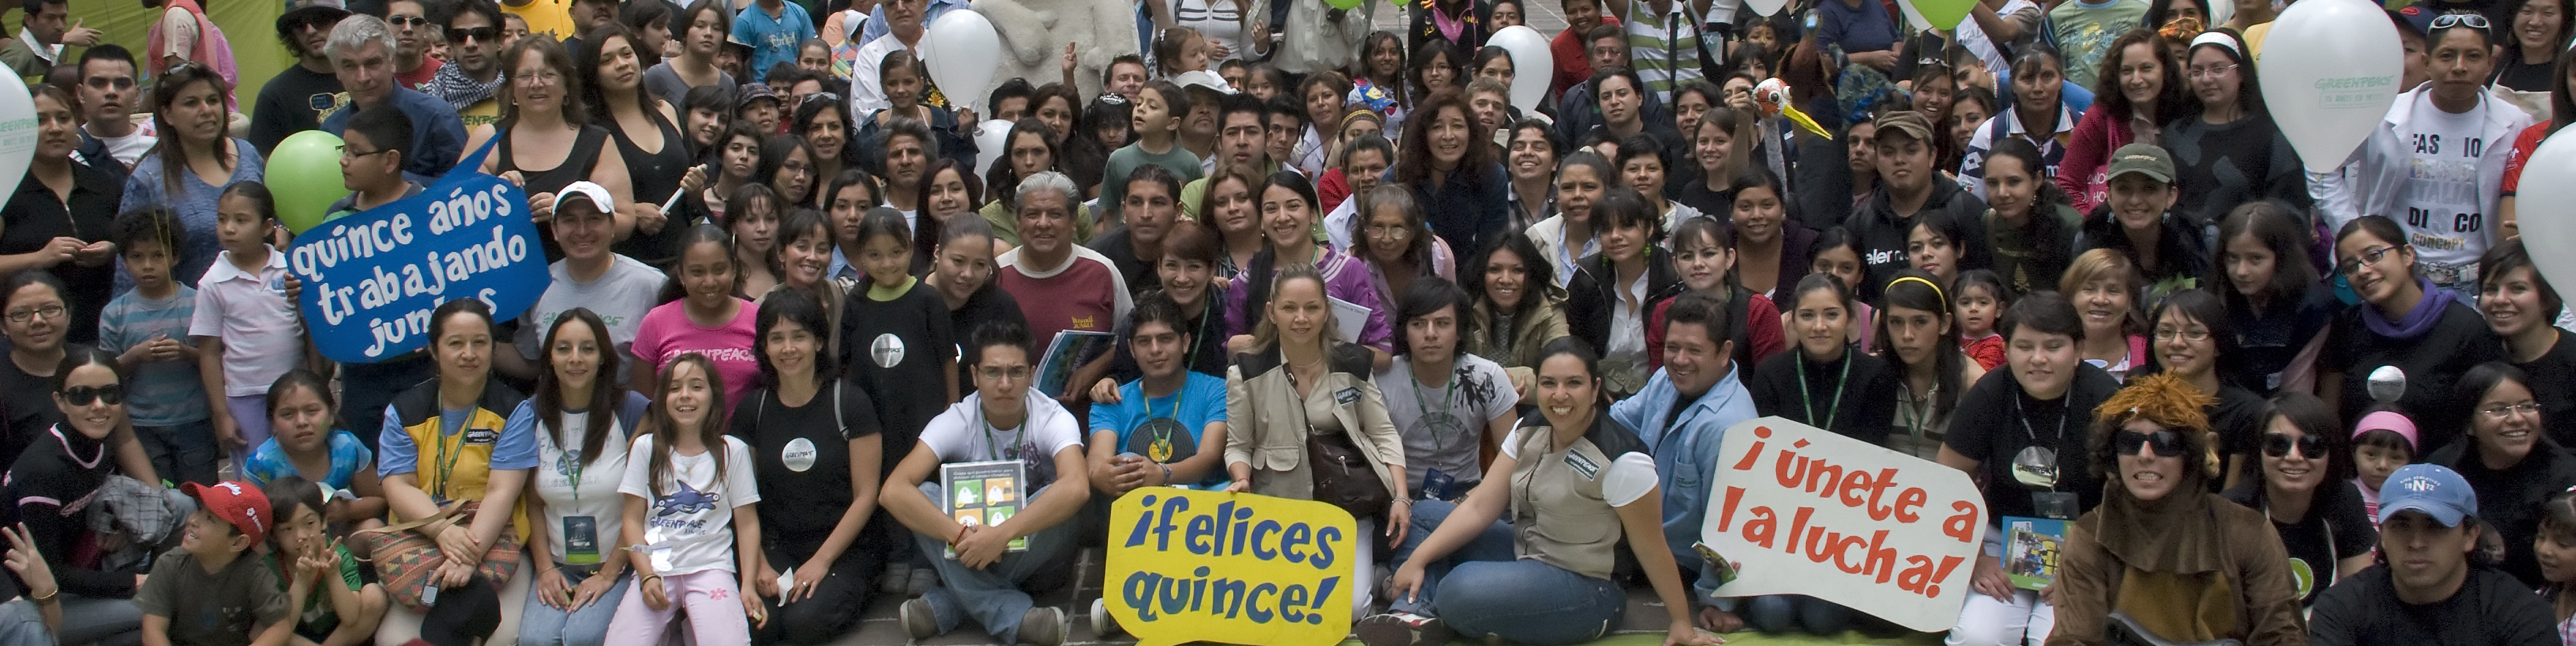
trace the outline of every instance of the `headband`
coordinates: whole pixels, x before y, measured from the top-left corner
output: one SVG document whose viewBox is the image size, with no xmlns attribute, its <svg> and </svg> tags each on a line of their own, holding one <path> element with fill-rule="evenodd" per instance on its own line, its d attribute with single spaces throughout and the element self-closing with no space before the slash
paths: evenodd
<svg viewBox="0 0 2576 646">
<path fill-rule="evenodd" d="M 1384 119 L 1373 110 L 1362 108 L 1351 110 L 1344 115 L 1336 132 L 1362 119 L 1383 123 Z"/>
<path fill-rule="evenodd" d="M 2209 31 L 2201 34 L 2192 40 L 2189 47 L 2194 48 L 2204 44 L 2213 44 L 2226 48 L 2235 58 L 2243 58 L 2243 53 L 2236 39 L 2228 36 L 2223 32 Z"/>
<path fill-rule="evenodd" d="M 1925 278 L 1917 276 L 1901 276 L 1888 283 L 1887 288 L 1891 289 L 1896 285 L 1908 282 L 1919 282 L 1934 290 L 1937 298 L 1947 304 L 1946 294 L 1943 289 L 1935 283 Z"/>
</svg>

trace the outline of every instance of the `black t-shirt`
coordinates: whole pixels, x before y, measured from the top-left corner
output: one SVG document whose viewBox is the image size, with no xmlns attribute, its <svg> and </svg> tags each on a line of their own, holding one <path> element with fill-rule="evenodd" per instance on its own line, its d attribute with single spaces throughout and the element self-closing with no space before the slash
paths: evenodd
<svg viewBox="0 0 2576 646">
<path fill-rule="evenodd" d="M 263 156 L 272 154 L 279 143 L 295 132 L 318 129 L 322 118 L 345 106 L 344 86 L 334 73 L 310 71 L 299 64 L 291 64 L 277 73 L 259 90 L 247 138 Z"/>
<path fill-rule="evenodd" d="M 2231 325 L 2237 335 L 2238 347 L 2232 366 L 2222 366 L 2229 380 L 2265 398 L 2278 391 L 2283 373 L 2306 346 L 2323 333 L 2342 307 L 2329 287 L 2317 282 L 2294 300 L 2283 299 L 2262 310 L 2236 305 L 2242 299 L 2232 293 L 2224 296 L 2231 304 L 2228 309 Z"/>
<path fill-rule="evenodd" d="M 2219 438 L 2219 450 L 2223 457 L 2241 457 L 2239 468 L 2244 470 L 2248 482 L 2259 479 L 2260 459 L 2259 453 L 2269 406 L 2267 401 L 2247 390 L 2231 384 L 2222 384 L 2217 395 L 2217 403 L 2207 411 L 2210 425 Z M 2224 477 L 2209 479 L 2212 489 L 2224 486 Z"/>
<path fill-rule="evenodd" d="M 1698 169 L 1695 160 L 1677 158 L 1673 163 L 1686 165 L 1687 169 L 1675 172 L 1676 181 L 1667 182 L 1667 194 L 1670 200 L 1692 207 L 1704 215 L 1715 218 L 1720 222 L 1727 222 L 1731 220 L 1733 192 L 1729 190 L 1711 190 L 1706 186 L 1704 171 Z M 1722 183 L 1732 178 L 1724 178 Z"/>
<path fill-rule="evenodd" d="M 1895 373 L 1882 358 L 1852 351 L 1846 359 L 1829 363 L 1805 361 L 1804 351 L 1794 348 L 1763 360 L 1745 384 L 1759 415 L 1784 417 L 1873 444 L 1882 444 L 1892 426 L 1898 385 Z"/>
<path fill-rule="evenodd" d="M 2101 500 L 2102 487 L 2089 462 L 2086 440 L 2094 419 L 2093 410 L 2120 387 L 2120 383 L 2100 368 L 2079 362 L 2067 393 L 2056 400 L 2037 400 L 2027 395 L 2010 370 L 1992 370 L 1960 398 L 1950 417 L 1943 445 L 1965 457 L 1978 461 L 1990 518 L 1998 519 L 2005 516 L 2037 516 L 2031 492 L 2045 490 L 2076 494 L 2081 512 L 2093 509 Z M 2058 472 L 2053 488 L 2041 489 L 2023 484 L 2014 474 L 2014 463 L 2025 448 L 2045 447 L 2054 451 Z"/>
<path fill-rule="evenodd" d="M 111 159 L 102 164 L 71 163 L 73 184 L 67 200 L 60 198 L 30 174 L 0 209 L 0 256 L 36 252 L 60 236 L 90 242 L 107 241 L 111 223 L 119 210 L 126 172 Z M 74 343 L 96 343 L 100 314 L 110 299 L 117 275 L 117 262 L 88 267 L 76 262 L 63 262 L 49 268 L 68 287 L 65 298 L 70 318 L 58 323 L 65 338 Z"/>
<path fill-rule="evenodd" d="M 972 388 L 971 369 L 978 356 L 976 349 L 964 347 L 977 327 L 987 322 L 1006 321 L 1018 324 L 1024 329 L 1028 326 L 1026 317 L 1013 296 L 988 279 L 986 284 L 968 297 L 963 305 L 949 312 L 951 333 L 958 344 L 958 381 L 961 393 Z"/>
<path fill-rule="evenodd" d="M 2303 605 L 2314 603 L 2318 595 L 2337 582 L 2337 564 L 2344 558 L 2366 554 L 2376 547 L 2378 540 L 2376 528 L 2363 511 L 2359 492 L 2350 481 L 2329 481 L 2321 485 L 2308 512 L 2300 522 L 2291 524 L 2272 523 L 2289 556 Z M 2268 515 L 2261 481 L 2253 481 L 2221 494 L 2229 500 Z"/>
<path fill-rule="evenodd" d="M 2576 335 L 2561 331 L 2551 349 L 2532 362 L 2513 364 L 2529 375 L 2533 394 L 2541 409 L 2541 420 L 2544 434 L 2561 446 L 2576 446 L 2576 340 L 2570 340 Z"/>
<path fill-rule="evenodd" d="M 802 407 L 788 407 L 774 389 L 764 388 L 751 394 L 732 418 L 730 433 L 751 445 L 760 496 L 760 520 L 766 542 L 800 558 L 810 557 L 835 527 L 853 500 L 851 484 L 853 470 L 847 441 L 879 433 L 877 410 L 864 390 L 843 380 L 827 384 Z M 837 408 L 827 405 L 837 397 Z"/>
<path fill-rule="evenodd" d="M 2310 646 L 2560 646 L 2549 602 L 2511 576 L 2494 569 L 2472 566 L 2461 588 L 2450 598 L 2434 604 L 2415 605 L 2399 600 L 2391 583 L 2388 565 L 2375 565 L 2318 595 L 2309 615 Z"/>
<path fill-rule="evenodd" d="M 33 376 L 20 369 L 16 363 L 0 355 L 0 414 L 5 414 L 5 427 L 0 429 L 0 464 L 15 464 L 19 456 L 36 438 L 45 436 L 50 428 L 64 419 L 52 399 L 52 387 L 48 378 Z M 66 343 L 65 351 L 75 353 L 87 351 L 84 345 Z"/>
<path fill-rule="evenodd" d="M 948 406 L 943 362 L 956 356 L 957 338 L 952 332 L 950 312 L 934 287 L 916 281 L 908 291 L 887 302 L 870 298 L 865 287 L 848 293 L 841 323 L 843 377 L 866 391 L 867 397 L 877 404 L 884 448 L 881 473 L 890 473 L 913 448 L 924 426 Z"/>
<path fill-rule="evenodd" d="M 2461 437 L 2476 397 L 2456 389 L 2459 376 L 2480 363 L 2505 360 L 2502 342 L 2471 307 L 2456 300 L 2449 302 L 2430 328 L 2410 338 L 2392 338 L 2373 331 L 2363 320 L 2368 303 L 2349 307 L 2336 317 L 2317 364 L 2318 371 L 2343 375 L 2338 413 L 2344 420 L 2358 420 L 2373 404 L 2366 390 L 2370 374 L 2380 366 L 2396 366 L 2406 374 L 2406 388 L 2397 405 L 2411 416 L 2420 431 L 2419 455 L 2444 446 Z"/>
<path fill-rule="evenodd" d="M 1226 375 L 1228 354 L 1225 350 L 1227 325 L 1222 305 L 1225 295 L 1221 288 L 1210 287 L 1203 297 L 1202 311 L 1184 315 L 1192 319 L 1187 322 L 1194 346 L 1185 361 L 1184 369 L 1220 378 Z M 1114 357 L 1106 376 L 1121 384 L 1142 378 L 1143 374 L 1134 357 L 1130 343 L 1133 331 L 1127 320 L 1119 320 L 1115 332 Z"/>
<path fill-rule="evenodd" d="M 2435 451 L 2425 461 L 2451 468 L 2466 480 L 2477 496 L 2480 524 L 2502 537 L 2506 555 L 2497 568 L 2523 581 L 2527 590 L 2546 583 L 2539 570 L 2533 543 L 2538 536 L 2544 503 L 2554 495 L 2576 486 L 2576 456 L 2546 441 L 2538 442 L 2522 460 L 2502 470 L 2488 469 L 2472 450 L 2474 442 L 2464 440 Z"/>
<path fill-rule="evenodd" d="M 1130 227 L 1122 227 L 1096 236 L 1085 246 L 1107 257 L 1124 278 L 1127 287 L 1131 293 L 1142 293 L 1145 289 L 1159 286 L 1159 277 L 1156 266 L 1141 259 L 1135 249 Z"/>
</svg>

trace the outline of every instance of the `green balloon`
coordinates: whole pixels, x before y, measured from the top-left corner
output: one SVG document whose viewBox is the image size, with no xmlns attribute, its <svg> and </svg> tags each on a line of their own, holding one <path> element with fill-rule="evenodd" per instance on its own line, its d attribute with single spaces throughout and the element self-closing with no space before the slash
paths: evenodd
<svg viewBox="0 0 2576 646">
<path fill-rule="evenodd" d="M 1978 0 L 1910 0 L 1913 5 L 1932 26 L 1939 29 L 1955 29 L 1967 19 Z"/>
<path fill-rule="evenodd" d="M 1362 5 L 1366 0 L 1325 0 L 1329 5 L 1338 9 L 1345 9 L 1343 10 L 1355 9 Z"/>
<path fill-rule="evenodd" d="M 340 155 L 341 138 L 321 130 L 308 130 L 291 135 L 280 143 L 266 161 L 265 177 L 276 204 L 279 219 L 290 231 L 298 234 L 329 219 L 326 212 L 329 205 L 351 194 L 341 181 Z"/>
</svg>

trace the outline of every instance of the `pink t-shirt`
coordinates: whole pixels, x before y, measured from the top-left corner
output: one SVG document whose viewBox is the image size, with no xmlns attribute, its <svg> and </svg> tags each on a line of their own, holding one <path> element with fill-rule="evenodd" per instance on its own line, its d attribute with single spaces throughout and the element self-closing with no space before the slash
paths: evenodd
<svg viewBox="0 0 2576 646">
<path fill-rule="evenodd" d="M 753 349 L 757 305 L 743 300 L 737 315 L 724 325 L 712 328 L 699 326 L 688 318 L 685 299 L 655 307 L 644 316 L 632 344 L 632 353 L 657 375 L 670 359 L 692 352 L 699 353 L 711 360 L 723 382 L 728 413 L 732 411 L 743 396 L 758 383 L 760 373 Z"/>
</svg>

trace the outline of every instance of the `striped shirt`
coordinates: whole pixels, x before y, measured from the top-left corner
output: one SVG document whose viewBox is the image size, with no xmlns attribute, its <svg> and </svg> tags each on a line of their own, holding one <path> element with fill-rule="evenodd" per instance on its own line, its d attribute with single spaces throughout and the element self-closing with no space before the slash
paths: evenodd
<svg viewBox="0 0 2576 646">
<path fill-rule="evenodd" d="M 170 299 L 152 300 L 142 296 L 141 290 L 130 290 L 112 299 L 101 312 L 98 348 L 116 355 L 162 336 L 193 346 L 188 330 L 195 309 L 196 291 L 181 284 Z M 169 426 L 208 419 L 209 411 L 197 362 L 171 360 L 146 362 L 135 371 L 129 389 L 128 408 L 133 424 L 146 427 Z"/>
<path fill-rule="evenodd" d="M 1658 15 L 1646 0 L 1628 0 L 1629 6 L 1624 26 L 1630 48 L 1631 65 L 1650 91 L 1662 102 L 1670 103 L 1673 88 L 1680 84 L 1704 79 L 1699 56 L 1701 20 L 1691 14 L 1689 0 L 1673 0 L 1668 10 Z"/>
</svg>

